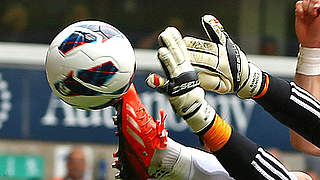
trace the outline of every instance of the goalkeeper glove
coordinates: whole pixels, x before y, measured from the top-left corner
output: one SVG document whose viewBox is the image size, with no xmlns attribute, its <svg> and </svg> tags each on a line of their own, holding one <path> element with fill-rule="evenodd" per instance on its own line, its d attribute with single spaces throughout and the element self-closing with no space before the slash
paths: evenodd
<svg viewBox="0 0 320 180">
<path fill-rule="evenodd" d="M 151 87 L 168 94 L 170 102 L 174 110 L 179 116 L 183 117 L 195 133 L 200 133 L 213 122 L 216 112 L 204 99 L 205 94 L 203 89 L 199 87 L 199 81 L 192 65 L 189 60 L 190 59 L 189 54 L 182 38 L 178 30 L 172 27 L 168 27 L 165 31 L 160 34 L 158 40 L 161 47 L 158 51 L 158 57 L 168 80 L 159 76 L 160 75 L 151 74 L 146 80 L 147 84 Z"/>
<path fill-rule="evenodd" d="M 264 82 L 263 74 L 261 70 L 253 64 L 248 61 L 246 56 L 240 49 L 231 39 L 227 33 L 225 32 L 223 27 L 215 17 L 211 15 L 206 15 L 202 17 L 202 26 L 212 42 L 185 36 L 184 41 L 187 47 L 192 65 L 200 69 L 198 75 L 200 82 L 202 88 L 222 94 L 236 92 L 238 97 L 243 98 L 250 98 L 256 96 L 263 88 Z"/>
</svg>

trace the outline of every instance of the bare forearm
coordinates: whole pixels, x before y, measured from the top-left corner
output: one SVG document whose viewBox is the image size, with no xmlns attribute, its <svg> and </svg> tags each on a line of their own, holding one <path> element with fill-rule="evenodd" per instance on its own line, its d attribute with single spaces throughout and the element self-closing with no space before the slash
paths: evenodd
<svg viewBox="0 0 320 180">
<path fill-rule="evenodd" d="M 290 142 L 292 146 L 296 149 L 308 154 L 310 154 L 316 156 L 320 156 L 320 149 L 316 146 L 312 144 L 312 143 L 308 141 L 297 133 L 291 129 L 290 130 Z"/>
<path fill-rule="evenodd" d="M 316 98 L 319 100 L 320 100 L 320 75 L 313 75 L 315 76 L 305 75 L 297 73 L 295 76 L 294 82 L 298 85 L 305 89 L 306 90 Z"/>
</svg>

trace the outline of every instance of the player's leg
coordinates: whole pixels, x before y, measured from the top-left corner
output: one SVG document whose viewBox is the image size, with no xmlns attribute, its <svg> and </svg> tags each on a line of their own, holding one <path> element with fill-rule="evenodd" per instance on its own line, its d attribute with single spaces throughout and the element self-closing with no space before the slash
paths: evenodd
<svg viewBox="0 0 320 180">
<path fill-rule="evenodd" d="M 200 150 L 182 145 L 168 138 L 168 142 L 166 150 L 159 150 L 157 149 L 152 159 L 149 170 L 149 173 L 158 179 L 177 180 L 199 180 L 197 179 L 206 180 L 233 180 L 228 173 L 219 162 L 214 155 Z"/>
<path fill-rule="evenodd" d="M 184 146 L 167 137 L 167 132 L 163 125 L 165 117 L 162 115 L 161 121 L 155 122 L 152 117 L 147 111 L 139 98 L 134 85 L 131 85 L 128 91 L 123 97 L 122 101 L 117 106 L 118 115 L 114 120 L 116 125 L 118 126 L 119 145 L 119 149 L 115 156 L 119 158 L 113 166 L 119 169 L 121 173 L 116 177 L 126 179 L 146 179 L 152 177 L 159 179 L 168 179 L 183 180 L 187 179 L 220 180 L 228 180 L 232 179 L 213 155 L 203 151 Z"/>
<path fill-rule="evenodd" d="M 132 84 L 125 95 L 123 95 L 122 99 L 116 106 L 117 115 L 113 118 L 116 126 L 117 124 L 118 132 L 116 133 L 119 137 L 119 147 L 118 152 L 113 156 L 118 157 L 113 166 L 114 167 L 119 169 L 120 173 L 116 175 L 116 178 L 127 179 L 136 179 L 143 180 L 151 177 L 148 173 L 149 166 L 156 149 L 166 149 L 167 137 L 167 132 L 164 126 L 164 116 L 162 121 L 156 123 L 151 115 L 148 113 L 137 94 L 134 84 Z"/>
</svg>

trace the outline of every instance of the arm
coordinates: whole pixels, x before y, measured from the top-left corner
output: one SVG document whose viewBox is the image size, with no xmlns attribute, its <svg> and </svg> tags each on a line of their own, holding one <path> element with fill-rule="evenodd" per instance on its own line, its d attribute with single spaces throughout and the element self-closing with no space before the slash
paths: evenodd
<svg viewBox="0 0 320 180">
<path fill-rule="evenodd" d="M 175 28 L 167 28 L 164 32 L 160 34 L 159 39 L 162 46 L 158 52 L 158 57 L 168 79 L 165 84 L 160 82 L 166 82 L 160 79 L 158 75 L 151 74 L 147 79 L 148 85 L 154 88 L 164 90 L 168 95 L 169 100 L 176 113 L 183 118 L 191 128 L 193 132 L 200 137 L 209 151 L 215 154 L 218 159 L 234 179 L 253 179 L 257 180 L 274 179 L 285 179 L 296 180 L 298 177 L 289 172 L 277 159 L 268 153 L 261 147 L 247 138 L 238 133 L 224 120 L 220 117 L 204 98 L 204 90 L 200 87 L 194 70 L 189 61 L 189 56 L 180 34 Z"/>
<path fill-rule="evenodd" d="M 301 47 L 316 48 L 320 47 L 319 43 L 320 27 L 320 21 L 318 17 L 319 1 L 298 1 L 296 4 L 296 31 L 298 39 L 301 44 Z M 309 92 L 319 100 L 320 98 L 320 75 L 304 75 L 310 73 L 305 70 L 303 62 L 304 59 L 301 53 L 299 53 L 299 59 L 300 63 L 297 64 L 297 72 L 294 79 L 295 83 L 305 89 Z M 290 129 L 290 141 L 293 147 L 299 150 L 309 154 L 320 156 L 320 149 L 305 139 L 294 131 Z M 319 58 L 318 62 L 320 62 Z M 313 61 L 317 62 L 317 60 Z"/>
<path fill-rule="evenodd" d="M 290 130 L 290 142 L 292 146 L 298 150 L 303 152 L 309 154 L 316 156 L 320 156 L 320 148 L 311 143 L 307 140 L 291 129 Z"/>
<path fill-rule="evenodd" d="M 309 93 L 302 88 L 298 86 L 293 82 L 290 83 L 261 71 L 258 67 L 248 61 L 245 55 L 235 43 L 229 37 L 218 20 L 209 16 L 204 16 L 203 20 L 203 24 L 207 33 L 212 41 L 210 42 L 193 38 L 184 39 L 190 54 L 192 65 L 201 69 L 198 74 L 200 82 L 200 86 L 204 89 L 220 93 L 229 93 L 236 92 L 237 96 L 244 99 L 252 98 L 261 105 L 267 111 L 280 122 L 292 129 L 307 139 L 314 144 L 320 147 L 320 140 L 318 133 L 320 130 L 320 103 Z M 307 55 L 308 50 L 303 50 L 300 56 Z"/>
<path fill-rule="evenodd" d="M 320 139 L 318 135 L 320 128 L 320 102 L 316 100 L 316 98 L 302 88 L 298 86 L 293 82 L 288 82 L 275 77 L 269 76 L 270 80 L 266 94 L 260 98 L 254 99 L 259 104 L 274 117 L 282 123 L 287 126 L 320 148 Z"/>
</svg>

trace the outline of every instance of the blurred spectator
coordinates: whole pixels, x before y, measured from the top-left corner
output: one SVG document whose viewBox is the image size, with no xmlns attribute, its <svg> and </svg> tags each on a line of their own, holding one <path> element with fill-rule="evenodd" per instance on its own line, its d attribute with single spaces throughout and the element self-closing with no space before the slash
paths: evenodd
<svg viewBox="0 0 320 180">
<path fill-rule="evenodd" d="M 94 179 L 97 180 L 106 180 L 107 176 L 107 173 L 108 165 L 107 161 L 103 155 L 100 155 L 100 156 L 97 160 L 95 168 L 95 170 L 94 175 L 95 173 Z"/>
<path fill-rule="evenodd" d="M 144 37 L 138 42 L 136 47 L 138 48 L 147 49 L 155 49 L 158 47 L 158 43 L 157 39 L 159 34 L 163 31 L 165 27 L 160 27 L 160 29 L 156 30 L 157 31 L 151 33 Z M 167 26 L 171 26 L 176 27 L 182 34 L 184 31 L 184 25 L 182 19 L 181 19 L 178 17 L 170 17 L 165 25 L 167 28 Z"/>
<path fill-rule="evenodd" d="M 86 20 L 90 18 L 90 11 L 87 6 L 83 4 L 79 4 L 71 3 L 70 11 L 69 9 L 67 14 L 66 12 L 65 23 L 65 25 L 68 25 L 81 20 Z"/>
<path fill-rule="evenodd" d="M 263 38 L 260 45 L 260 54 L 263 55 L 278 55 L 278 49 L 277 44 L 275 39 L 270 37 L 265 37 L 267 38 Z"/>
<path fill-rule="evenodd" d="M 86 162 L 84 152 L 82 148 L 78 147 L 72 150 L 67 157 L 67 173 L 65 178 L 54 178 L 54 180 L 87 180 L 89 179 L 84 179 L 84 176 L 86 168 Z"/>
<path fill-rule="evenodd" d="M 28 20 L 29 16 L 28 9 L 21 4 L 14 4 L 5 9 L 5 10 L 3 15 L 1 19 L 1 22 L 6 30 L 6 31 L 3 35 L 2 40 L 9 41 L 23 41 L 25 38 L 25 34 L 24 34 L 28 25 Z"/>
</svg>

